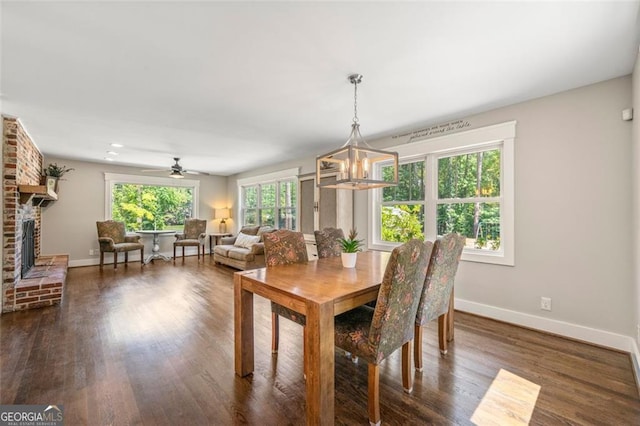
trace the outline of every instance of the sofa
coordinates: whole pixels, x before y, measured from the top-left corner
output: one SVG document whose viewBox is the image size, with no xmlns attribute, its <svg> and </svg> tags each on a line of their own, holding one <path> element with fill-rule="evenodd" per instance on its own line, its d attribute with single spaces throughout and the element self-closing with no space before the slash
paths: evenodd
<svg viewBox="0 0 640 426">
<path fill-rule="evenodd" d="M 230 266 L 237 269 L 244 270 L 260 268 L 265 266 L 264 244 L 261 236 L 266 233 L 275 231 L 275 229 L 269 226 L 245 226 L 239 231 L 238 235 L 231 237 L 223 237 L 218 245 L 214 246 L 213 253 L 213 258 L 215 263 Z"/>
</svg>

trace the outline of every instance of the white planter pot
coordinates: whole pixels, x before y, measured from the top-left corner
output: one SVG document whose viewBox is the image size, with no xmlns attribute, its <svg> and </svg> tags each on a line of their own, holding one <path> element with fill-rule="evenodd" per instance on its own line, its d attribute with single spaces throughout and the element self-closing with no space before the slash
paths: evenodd
<svg viewBox="0 0 640 426">
<path fill-rule="evenodd" d="M 356 263 L 357 257 L 357 253 L 341 253 L 341 258 L 343 267 L 346 268 L 354 268 Z"/>
</svg>

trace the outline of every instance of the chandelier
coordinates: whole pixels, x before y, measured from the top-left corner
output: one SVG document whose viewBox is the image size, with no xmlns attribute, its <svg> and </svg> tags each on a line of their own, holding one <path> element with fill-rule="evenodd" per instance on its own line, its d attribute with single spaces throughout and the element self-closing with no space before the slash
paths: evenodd
<svg viewBox="0 0 640 426">
<path fill-rule="evenodd" d="M 316 158 L 316 181 L 318 187 L 356 190 L 377 188 L 398 185 L 398 153 L 371 148 L 360 134 L 357 112 L 357 88 L 362 79 L 362 75 L 358 74 L 349 75 L 349 80 L 354 86 L 354 114 L 351 133 L 347 141 L 342 147 Z M 384 173 L 380 170 L 379 176 L 374 173 L 373 166 L 379 162 L 384 166 L 393 168 Z M 321 178 L 320 176 L 335 173 L 336 177 L 335 181 Z"/>
</svg>

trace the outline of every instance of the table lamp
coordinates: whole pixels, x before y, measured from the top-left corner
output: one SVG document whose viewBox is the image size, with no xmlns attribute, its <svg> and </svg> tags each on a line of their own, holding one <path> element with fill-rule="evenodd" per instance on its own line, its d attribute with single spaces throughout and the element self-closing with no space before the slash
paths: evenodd
<svg viewBox="0 0 640 426">
<path fill-rule="evenodd" d="M 226 226 L 226 222 L 225 222 L 230 216 L 230 209 L 228 208 L 223 208 L 219 209 L 215 209 L 215 217 L 216 219 L 220 219 L 219 230 L 220 233 L 226 233 L 227 231 Z"/>
</svg>

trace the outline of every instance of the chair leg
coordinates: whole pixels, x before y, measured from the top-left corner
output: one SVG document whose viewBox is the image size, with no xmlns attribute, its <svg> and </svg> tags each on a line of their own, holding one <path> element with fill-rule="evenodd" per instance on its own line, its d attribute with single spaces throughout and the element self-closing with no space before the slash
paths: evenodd
<svg viewBox="0 0 640 426">
<path fill-rule="evenodd" d="M 182 246 L 182 260 L 184 263 L 185 251 L 185 246 Z"/>
<path fill-rule="evenodd" d="M 411 363 L 411 347 L 412 341 L 407 341 L 402 347 L 402 372 L 403 388 L 406 393 L 411 393 L 413 389 Z"/>
<path fill-rule="evenodd" d="M 104 269 L 103 268 L 104 260 L 104 252 L 102 251 L 100 251 L 100 270 Z"/>
<path fill-rule="evenodd" d="M 116 251 L 114 251 L 114 262 L 113 260 L 114 265 L 114 269 L 118 269 L 117 268 L 118 252 Z"/>
<path fill-rule="evenodd" d="M 198 262 L 200 261 L 200 247 L 198 244 L 197 248 L 197 252 Z"/>
<path fill-rule="evenodd" d="M 379 367 L 377 364 L 369 363 L 368 366 L 368 412 L 370 425 L 381 425 L 379 397 Z"/>
<path fill-rule="evenodd" d="M 279 321 L 278 314 L 274 312 L 272 312 L 272 353 L 275 353 L 274 354 L 278 352 L 279 340 Z"/>
<path fill-rule="evenodd" d="M 174 242 L 173 249 L 173 261 L 175 264 L 176 252 L 176 246 Z"/>
<path fill-rule="evenodd" d="M 446 335 L 447 341 L 454 341 L 454 289 L 452 288 L 450 297 L 448 313 L 448 318 L 446 330 Z"/>
<path fill-rule="evenodd" d="M 143 246 L 140 250 L 140 259 L 141 267 L 145 266 L 144 265 L 144 248 Z"/>
<path fill-rule="evenodd" d="M 418 325 L 415 325 L 414 334 L 414 359 L 415 367 L 416 371 L 420 372 L 423 370 L 422 359 L 422 326 Z"/>
<path fill-rule="evenodd" d="M 126 251 L 125 254 L 125 266 L 128 266 L 128 253 L 130 252 Z"/>
<path fill-rule="evenodd" d="M 448 342 L 446 330 L 448 324 L 449 314 L 445 313 L 438 317 L 438 332 L 439 348 L 442 355 L 446 355 L 448 348 Z"/>
</svg>

